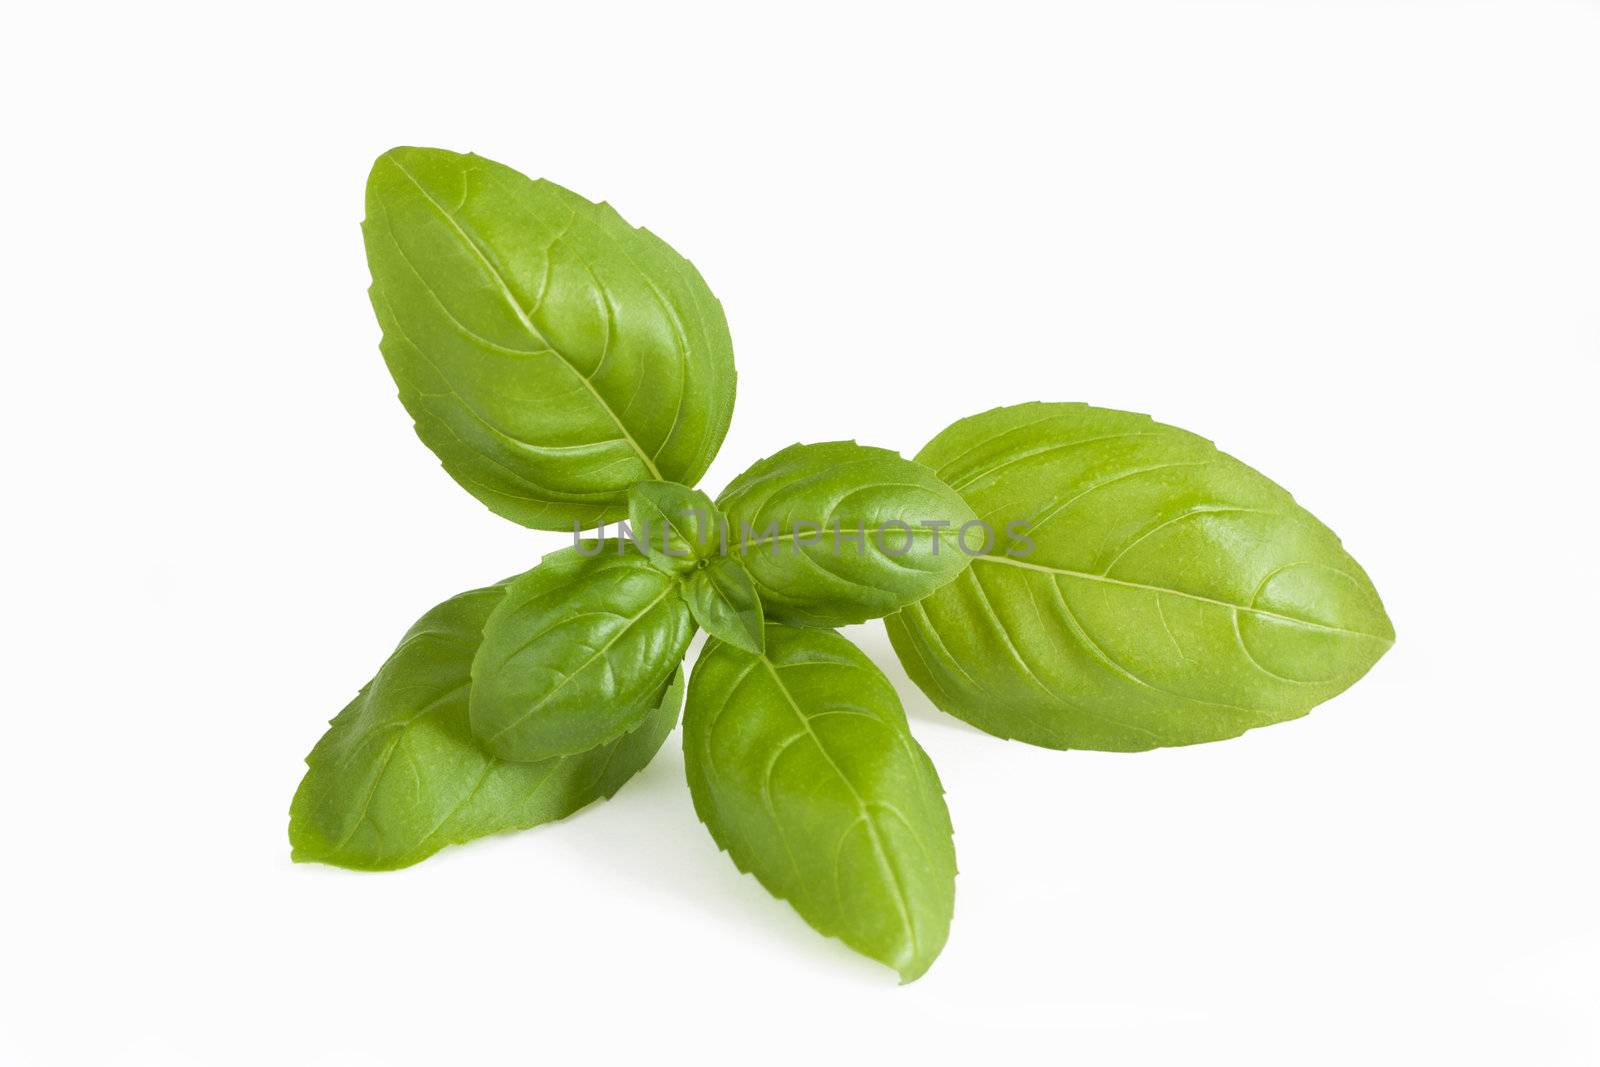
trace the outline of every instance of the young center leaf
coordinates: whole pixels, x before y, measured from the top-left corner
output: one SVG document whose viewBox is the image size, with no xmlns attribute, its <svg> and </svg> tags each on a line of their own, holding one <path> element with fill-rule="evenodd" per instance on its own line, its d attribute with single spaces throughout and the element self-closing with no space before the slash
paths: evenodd
<svg viewBox="0 0 1600 1067">
<path fill-rule="evenodd" d="M 744 561 L 758 589 L 768 618 L 800 625 L 829 627 L 861 622 L 918 601 L 960 574 L 970 560 L 961 547 L 962 528 L 976 518 L 969 506 L 927 468 L 884 449 L 843 441 L 791 446 L 759 462 L 732 481 L 717 500 L 728 522 L 728 552 Z M 977 530 L 968 532 L 974 548 L 981 548 L 986 538 Z"/>
<path fill-rule="evenodd" d="M 722 309 L 694 267 L 653 234 L 627 224 L 612 208 L 474 155 L 424 148 L 395 148 L 378 158 L 369 176 L 363 230 L 372 277 L 371 300 L 383 331 L 382 351 L 418 434 L 460 484 L 494 511 L 525 526 L 546 529 L 588 528 L 624 515 L 628 485 L 647 478 L 693 483 L 704 473 L 727 431 L 736 389 L 732 349 Z"/>
<path fill-rule="evenodd" d="M 648 480 L 631 486 L 628 492 L 629 539 L 660 571 L 677 576 L 690 573 L 718 554 L 723 534 L 721 513 L 705 493 L 674 483 Z"/>
<path fill-rule="evenodd" d="M 714 558 L 685 582 L 683 593 L 695 620 L 710 636 L 729 643 L 747 652 L 759 654 L 764 648 L 764 612 L 756 589 L 747 569 L 736 557 Z"/>
<path fill-rule="evenodd" d="M 652 709 L 636 730 L 592 751 L 535 763 L 508 763 L 490 755 L 474 742 L 468 722 L 469 669 L 484 623 L 505 592 L 502 585 L 464 593 L 435 607 L 420 619 L 375 676 L 334 720 L 307 759 L 308 770 L 291 804 L 289 835 L 295 860 L 320 862 L 361 870 L 391 870 L 417 863 L 445 846 L 561 819 L 594 801 L 609 796 L 650 761 L 676 723 L 684 686 L 682 673 L 654 697 Z"/>
<path fill-rule="evenodd" d="M 695 627 L 676 580 L 653 567 L 632 549 L 619 553 L 618 541 L 588 542 L 547 555 L 537 567 L 512 581 L 484 626 L 482 641 L 471 664 L 470 721 L 473 734 L 488 751 L 507 760 L 534 761 L 587 751 L 634 729 L 649 716 L 662 689 L 680 665 Z"/>
<path fill-rule="evenodd" d="M 955 857 L 949 816 L 934 766 L 910 735 L 895 689 L 862 652 L 833 631 L 767 625 L 764 655 L 754 655 L 722 642 L 710 641 L 693 669 L 684 719 L 685 768 L 696 812 L 734 863 L 792 906 L 814 928 L 895 969 L 907 983 L 926 971 L 946 942 L 954 901 Z"/>
<path fill-rule="evenodd" d="M 1334 534 L 1272 481 L 1193 434 L 1129 413 L 1074 404 L 1030 404 L 995 410 L 954 423 L 918 455 L 1000 532 L 1019 519 L 1026 525 L 1016 536 L 1003 536 L 956 581 L 885 621 L 893 644 L 909 675 L 939 707 L 993 734 L 1049 747 L 1129 751 L 1217 740 L 1300 715 L 1356 682 L 1390 648 L 1395 634 L 1371 581 Z"/>
<path fill-rule="evenodd" d="M 629 516 L 632 545 L 644 544 L 648 560 L 661 571 L 682 579 L 682 594 L 696 623 L 710 635 L 753 653 L 762 651 L 764 616 L 759 596 L 749 572 L 738 559 L 724 554 L 727 535 L 726 518 L 703 492 L 668 482 L 642 482 L 629 489 Z"/>
</svg>

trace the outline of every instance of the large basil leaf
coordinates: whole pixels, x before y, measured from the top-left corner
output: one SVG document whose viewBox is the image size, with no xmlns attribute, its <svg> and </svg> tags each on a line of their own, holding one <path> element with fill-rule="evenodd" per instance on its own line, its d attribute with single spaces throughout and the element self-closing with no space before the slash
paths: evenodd
<svg viewBox="0 0 1600 1067">
<path fill-rule="evenodd" d="M 619 542 L 590 542 L 547 555 L 537 567 L 512 581 L 483 628 L 483 637 L 471 667 L 470 722 L 474 734 L 487 750 L 507 760 L 532 761 L 587 751 L 635 728 L 650 713 L 661 690 L 680 664 L 695 629 L 677 580 L 652 567 L 643 556 L 631 551 L 618 552 Z"/>
<path fill-rule="evenodd" d="M 625 514 L 627 486 L 644 478 L 693 483 L 705 472 L 729 425 L 736 385 L 731 346 L 722 309 L 694 267 L 653 234 L 629 225 L 612 209 L 480 157 L 427 148 L 395 148 L 378 158 L 369 177 L 363 228 L 373 284 L 369 293 L 383 331 L 382 351 L 419 435 L 459 483 L 494 511 L 523 525 L 544 529 L 587 528 Z"/>
<path fill-rule="evenodd" d="M 697 814 L 740 870 L 754 874 L 769 891 L 790 903 L 811 926 L 898 970 L 904 982 L 924 973 L 946 942 L 954 901 L 955 858 L 949 818 L 935 767 L 911 736 L 893 687 L 864 654 L 835 632 L 768 625 L 765 655 L 753 655 L 721 642 L 710 641 L 694 667 L 684 719 L 685 768 Z"/>
<path fill-rule="evenodd" d="M 1072 404 L 1032 404 L 1000 409 L 955 423 L 918 455 L 1002 533 L 1012 521 L 1027 523 L 1018 536 L 1003 537 L 958 580 L 885 621 L 895 648 L 910 675 L 937 706 L 997 735 L 1050 747 L 1132 751 L 1215 740 L 1302 715 L 1358 680 L 1393 643 L 1394 632 L 1374 587 L 1334 534 L 1273 482 L 1199 437 L 1136 414 Z"/>
<path fill-rule="evenodd" d="M 913 603 L 955 578 L 970 561 L 960 546 L 960 529 L 976 517 L 966 503 L 927 468 L 887 450 L 844 441 L 789 447 L 757 463 L 731 482 L 717 501 L 728 522 L 729 552 L 742 558 L 757 585 L 768 618 L 803 625 L 830 627 L 865 621 Z M 973 547 L 982 547 L 983 536 L 970 531 Z"/>
<path fill-rule="evenodd" d="M 421 618 L 372 680 L 338 716 L 307 758 L 308 770 L 292 801 L 289 834 L 295 860 L 321 862 L 362 870 L 391 870 L 417 863 L 447 845 L 561 819 L 597 799 L 608 797 L 651 759 L 675 725 L 683 691 L 682 673 L 655 700 L 655 707 L 636 730 L 587 753 L 535 763 L 508 763 L 487 754 L 473 741 L 468 722 L 469 669 L 484 622 L 503 595 L 502 585 L 466 593 L 440 604 Z"/>
</svg>

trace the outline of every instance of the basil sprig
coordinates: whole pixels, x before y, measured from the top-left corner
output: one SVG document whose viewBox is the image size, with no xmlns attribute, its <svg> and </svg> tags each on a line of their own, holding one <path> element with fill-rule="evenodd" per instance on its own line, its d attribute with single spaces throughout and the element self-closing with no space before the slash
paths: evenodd
<svg viewBox="0 0 1600 1067">
<path fill-rule="evenodd" d="M 384 356 L 418 434 L 457 482 L 496 513 L 531 528 L 574 531 L 575 541 L 517 577 L 455 597 L 426 612 L 313 748 L 289 815 L 293 858 L 373 871 L 407 867 L 452 844 L 561 819 L 616 790 L 650 761 L 684 712 L 685 769 L 695 810 L 721 849 L 816 928 L 914 981 L 934 962 L 949 936 L 956 869 L 951 824 L 937 772 L 911 735 L 895 688 L 861 651 L 830 628 L 883 616 L 904 668 L 937 706 L 994 734 L 1049 747 L 1132 750 L 1213 740 L 1300 715 L 1354 683 L 1389 649 L 1395 635 L 1372 583 L 1331 532 L 1270 480 L 1196 436 L 1138 415 L 1075 404 L 1025 404 L 958 421 L 913 459 L 851 441 L 793 445 L 751 466 L 714 499 L 694 486 L 716 455 L 731 420 L 736 373 L 723 310 L 695 268 L 651 232 L 630 226 L 611 208 L 472 154 L 399 147 L 379 157 L 369 178 L 364 232 Z M 709 636 L 691 673 L 683 662 L 696 629 Z"/>
</svg>

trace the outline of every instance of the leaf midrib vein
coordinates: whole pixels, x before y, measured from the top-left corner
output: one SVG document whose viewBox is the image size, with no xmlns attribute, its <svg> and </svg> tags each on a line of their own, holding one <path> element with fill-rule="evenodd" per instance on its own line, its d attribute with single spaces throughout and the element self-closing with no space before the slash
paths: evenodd
<svg viewBox="0 0 1600 1067">
<path fill-rule="evenodd" d="M 1385 636 L 1300 618 L 1252 606 L 1235 604 L 1231 602 L 1167 587 L 1135 582 L 1092 573 L 1042 565 L 997 555 L 987 554 L 974 557 L 974 564 L 981 562 L 997 563 L 1038 572 L 1179 597 L 1290 624 L 1370 639 L 1392 645 L 1393 639 Z"/>
</svg>

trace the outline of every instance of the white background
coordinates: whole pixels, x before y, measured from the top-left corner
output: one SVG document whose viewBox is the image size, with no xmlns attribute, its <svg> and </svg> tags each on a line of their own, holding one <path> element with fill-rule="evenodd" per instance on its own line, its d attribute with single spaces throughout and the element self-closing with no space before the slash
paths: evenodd
<svg viewBox="0 0 1600 1067">
<path fill-rule="evenodd" d="M 1109 2 L 1047 5 L 606 5 L 55 5 L 12 10 L 3 45 L 6 539 L 5 874 L 0 890 L 0 1061 L 22 1064 L 308 1064 L 709 1062 L 1594 1063 L 1600 1038 L 1597 798 L 1595 406 L 1600 358 L 1600 7 L 1592 3 Z M 395 143 L 470 149 L 612 203 L 693 258 L 726 305 L 741 371 L 734 424 L 705 488 L 792 441 L 851 437 L 911 453 L 953 419 L 1023 399 L 1077 400 L 1134 409 L 1200 432 L 1281 482 L 1340 534 L 1384 594 L 1400 639 L 1364 682 L 1304 719 L 1219 744 L 1133 755 L 1046 751 L 994 740 L 940 714 L 906 681 L 877 623 L 848 630 L 895 680 L 948 789 L 962 874 L 949 948 L 914 986 L 816 934 L 719 854 L 692 814 L 677 739 L 614 800 L 552 827 L 453 849 L 399 874 L 365 875 L 289 863 L 285 813 L 309 746 L 418 614 L 445 596 L 519 570 L 566 539 L 502 522 L 457 488 L 413 435 L 378 353 L 358 224 L 370 160 Z"/>
</svg>

